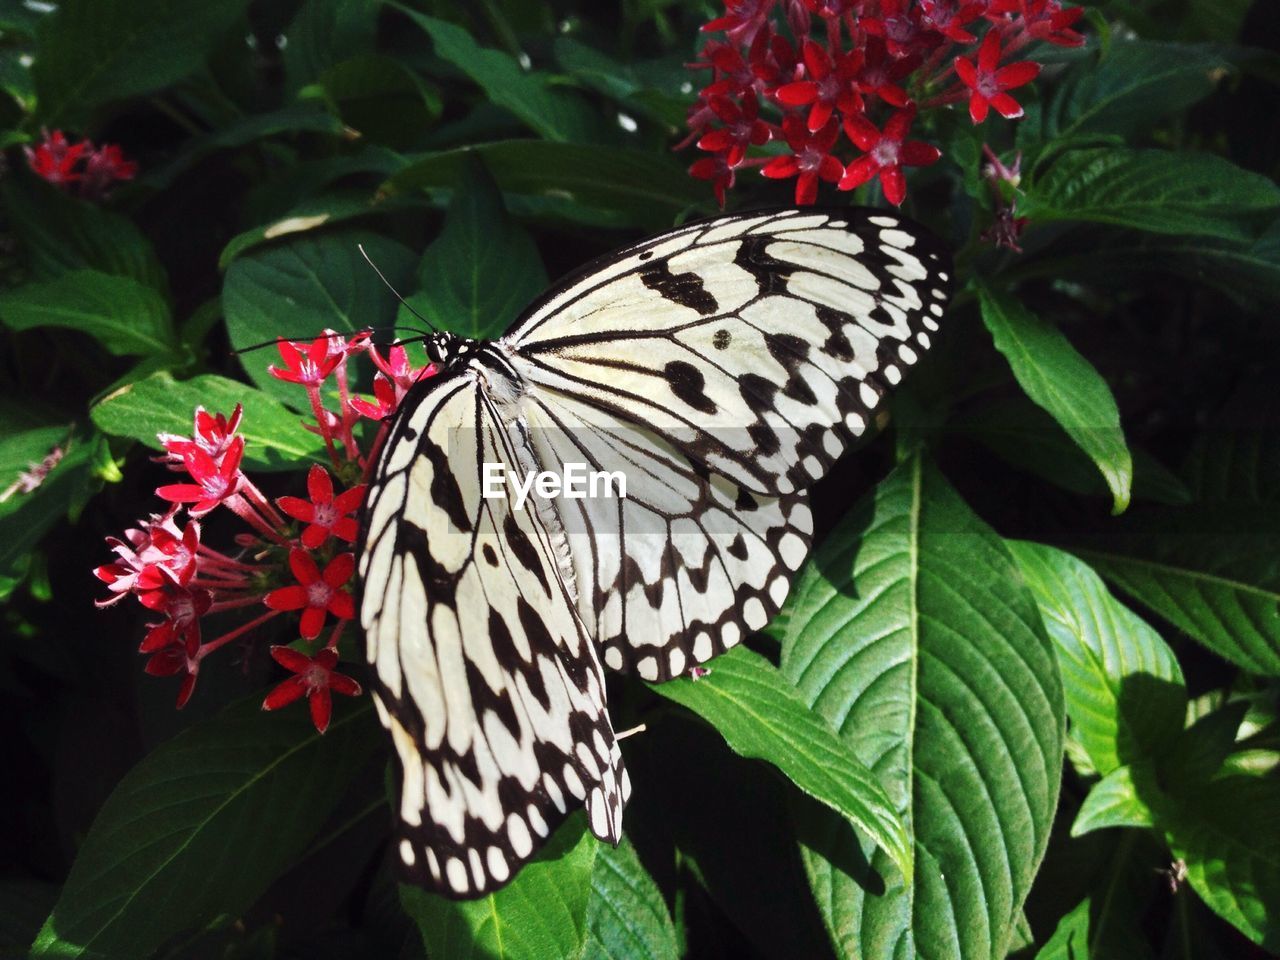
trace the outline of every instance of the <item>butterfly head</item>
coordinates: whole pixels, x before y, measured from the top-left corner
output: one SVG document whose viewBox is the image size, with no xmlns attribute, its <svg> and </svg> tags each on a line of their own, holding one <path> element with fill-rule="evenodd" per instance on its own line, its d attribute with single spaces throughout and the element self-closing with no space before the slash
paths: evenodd
<svg viewBox="0 0 1280 960">
<path fill-rule="evenodd" d="M 447 331 L 435 332 L 427 337 L 424 344 L 427 354 L 432 362 L 447 368 L 459 362 L 474 350 L 474 341 Z"/>
</svg>

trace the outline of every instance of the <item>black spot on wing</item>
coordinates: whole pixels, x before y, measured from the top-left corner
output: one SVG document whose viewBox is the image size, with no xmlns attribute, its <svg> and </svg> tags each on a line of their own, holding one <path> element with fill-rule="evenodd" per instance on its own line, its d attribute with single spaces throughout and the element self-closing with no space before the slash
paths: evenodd
<svg viewBox="0 0 1280 960">
<path fill-rule="evenodd" d="M 439 446 L 429 441 L 423 445 L 423 452 L 432 462 L 432 478 L 430 492 L 435 503 L 445 511 L 454 527 L 460 532 L 467 533 L 472 531 L 472 521 L 465 508 L 464 501 L 453 470 L 450 466 L 447 455 Z"/>
<path fill-rule="evenodd" d="M 679 274 L 672 273 L 668 262 L 662 261 L 643 268 L 639 273 L 639 277 L 646 287 L 656 292 L 666 300 L 693 309 L 702 317 L 718 312 L 719 306 L 714 296 L 704 287 L 702 279 L 698 274 L 690 272 Z"/>
<path fill-rule="evenodd" d="M 533 656 L 533 668 L 522 671 L 522 675 L 526 678 L 530 691 L 545 711 L 550 711 L 550 701 L 538 663 L 538 658 L 550 656 L 556 651 L 556 645 L 539 614 L 520 595 L 517 599 L 517 612 L 521 627 L 525 634 Z"/>
<path fill-rule="evenodd" d="M 482 554 L 484 558 L 491 566 L 496 567 L 500 564 L 496 552 L 491 544 L 486 543 L 482 545 Z"/>
<path fill-rule="evenodd" d="M 547 597 L 553 596 L 538 552 L 526 533 L 522 530 L 512 514 L 508 513 L 503 521 L 503 532 L 511 552 L 522 566 L 535 576 Z"/>
<path fill-rule="evenodd" d="M 730 333 L 727 329 L 721 328 L 714 333 L 712 343 L 715 348 L 721 350 L 727 349 L 731 342 L 732 338 Z"/>
<path fill-rule="evenodd" d="M 717 412 L 717 406 L 705 392 L 705 379 L 702 373 L 693 365 L 687 362 L 677 360 L 668 362 L 664 368 L 664 375 L 673 394 L 682 401 L 702 413 L 713 414 Z"/>
</svg>

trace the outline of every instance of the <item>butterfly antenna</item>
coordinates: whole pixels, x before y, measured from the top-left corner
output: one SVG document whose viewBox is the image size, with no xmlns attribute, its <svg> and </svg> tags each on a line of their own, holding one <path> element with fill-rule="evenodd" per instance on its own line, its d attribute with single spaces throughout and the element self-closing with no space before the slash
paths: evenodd
<svg viewBox="0 0 1280 960">
<path fill-rule="evenodd" d="M 234 348 L 230 351 L 234 354 L 243 354 L 291 340 L 292 338 L 279 336 L 269 340 L 239 348 Z M 310 340 L 342 338 L 349 336 L 351 332 L 334 332 L 312 336 L 308 336 L 302 339 Z"/>
<path fill-rule="evenodd" d="M 415 317 L 424 323 L 434 333 L 440 332 L 430 321 L 411 306 L 389 281 L 380 269 L 372 260 L 364 249 L 363 245 L 358 243 L 357 248 L 362 256 L 400 303 Z"/>
</svg>

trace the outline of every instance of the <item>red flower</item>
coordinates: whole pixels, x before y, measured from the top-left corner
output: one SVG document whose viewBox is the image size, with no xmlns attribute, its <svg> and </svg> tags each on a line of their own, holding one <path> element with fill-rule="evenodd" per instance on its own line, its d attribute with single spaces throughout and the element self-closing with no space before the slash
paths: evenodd
<svg viewBox="0 0 1280 960">
<path fill-rule="evenodd" d="M 93 153 L 89 154 L 85 165 L 83 181 L 80 190 L 83 197 L 98 198 L 105 196 L 111 186 L 116 182 L 131 180 L 135 177 L 138 167 L 136 163 L 125 159 L 120 147 L 113 144 L 106 144 Z"/>
<path fill-rule="evenodd" d="M 309 387 L 319 386 L 345 357 L 345 350 L 332 351 L 330 339 L 326 337 L 319 337 L 309 344 L 280 340 L 277 347 L 285 364 L 285 370 L 272 365 L 268 367 L 269 373 L 279 379 Z"/>
<path fill-rule="evenodd" d="M 82 174 L 75 171 L 75 167 L 92 146 L 88 141 L 82 141 L 74 145 L 70 145 L 62 131 L 56 130 L 51 133 L 45 131 L 42 142 L 33 149 L 29 147 L 23 148 L 30 167 L 35 174 L 52 184 L 65 184 L 81 179 Z"/>
<path fill-rule="evenodd" d="M 839 184 L 839 190 L 849 190 L 861 185 L 878 174 L 886 198 L 895 205 L 900 205 L 905 197 L 906 189 L 902 166 L 924 166 L 936 162 L 942 154 L 937 148 L 921 141 L 905 141 L 916 112 L 913 108 L 894 113 L 887 122 L 883 134 L 863 116 L 852 116 L 845 119 L 845 131 L 858 147 L 867 153 L 849 165 Z"/>
<path fill-rule="evenodd" d="M 873 36 L 882 37 L 890 55 L 899 59 L 918 54 L 924 48 L 934 46 L 934 40 L 925 31 L 921 22 L 919 9 L 907 0 L 881 0 L 881 17 L 866 17 L 860 21 L 861 28 Z"/>
<path fill-rule="evenodd" d="M 216 459 L 224 454 L 234 439 L 242 418 L 243 410 L 241 403 L 236 405 L 230 417 L 220 413 L 211 416 L 201 405 L 195 409 L 193 436 L 189 438 L 164 432 L 156 435 L 173 460 L 180 463 L 184 454 L 193 449 L 199 449 Z"/>
<path fill-rule="evenodd" d="M 310 502 L 297 497 L 287 496 L 278 499 L 277 503 L 288 516 L 308 524 L 301 536 L 302 545 L 311 550 L 319 549 L 331 535 L 353 544 L 358 533 L 357 521 L 350 516 L 363 502 L 366 486 L 362 484 L 347 490 L 335 497 L 332 482 L 327 471 L 318 464 L 312 464 L 307 481 Z"/>
<path fill-rule="evenodd" d="M 776 0 L 726 0 L 726 14 L 709 22 L 702 27 L 704 32 L 723 31 L 733 42 L 748 46 L 755 39 L 756 35 L 765 24 L 769 15 L 776 4 Z"/>
<path fill-rule="evenodd" d="M 957 57 L 954 64 L 958 76 L 971 90 L 969 105 L 971 118 L 974 124 L 982 123 L 993 106 L 1004 118 L 1022 117 L 1023 109 L 1006 91 L 1026 84 L 1037 76 L 1041 68 L 1039 64 L 1031 61 L 1023 61 L 998 68 L 1001 54 L 999 36 L 994 29 L 986 34 L 978 53 L 976 66 L 965 58 Z"/>
<path fill-rule="evenodd" d="M 986 4 L 975 2 L 961 3 L 957 0 L 920 0 L 920 16 L 921 24 L 954 42 L 965 44 L 974 42 L 975 36 L 962 28 L 967 24 L 978 18 L 985 12 Z"/>
<path fill-rule="evenodd" d="M 289 565 L 299 584 L 282 588 L 269 592 L 264 599 L 265 605 L 274 610 L 303 610 L 299 634 L 306 640 L 316 639 L 323 627 L 327 612 L 343 620 L 354 617 L 354 603 L 352 595 L 339 588 L 349 580 L 354 569 L 354 557 L 349 552 L 336 556 L 321 573 L 314 559 L 305 550 L 295 549 L 290 552 Z"/>
<path fill-rule="evenodd" d="M 186 673 L 179 688 L 176 704 L 178 709 L 183 708 L 191 698 L 197 678 L 199 663 L 199 634 L 191 631 L 184 633 L 178 630 L 168 621 L 150 630 L 139 651 L 152 653 L 144 667 L 146 673 L 153 676 L 171 676 L 181 673 Z"/>
<path fill-rule="evenodd" d="M 375 400 L 371 402 L 359 397 L 354 397 L 349 400 L 349 406 L 360 415 L 370 419 L 381 420 L 391 415 L 396 409 L 398 403 L 392 382 L 379 373 L 374 376 L 373 389 Z"/>
<path fill-rule="evenodd" d="M 897 59 L 890 56 L 883 41 L 872 36 L 866 43 L 862 66 L 857 79 L 859 90 L 865 94 L 873 94 L 892 106 L 905 107 L 908 102 L 907 93 L 900 83 L 920 65 L 920 57 L 914 56 Z"/>
<path fill-rule="evenodd" d="M 1082 46 L 1085 42 L 1084 36 L 1071 28 L 1084 14 L 1084 8 L 1078 7 L 1063 9 L 1060 0 L 997 0 L 992 4 L 991 12 L 1021 12 L 1024 27 L 1028 34 L 1035 39 L 1063 46 Z"/>
<path fill-rule="evenodd" d="M 272 646 L 271 655 L 278 663 L 295 674 L 281 683 L 268 694 L 263 703 L 263 710 L 275 710 L 294 702 L 304 696 L 308 698 L 313 723 L 317 731 L 323 734 L 329 725 L 332 709 L 332 691 L 347 696 L 358 696 L 362 689 L 355 680 L 334 670 L 338 660 L 337 650 L 325 649 L 311 658 L 286 646 Z"/>
<path fill-rule="evenodd" d="M 862 107 L 855 83 L 861 63 L 861 54 L 856 50 L 833 58 L 823 47 L 812 41 L 805 41 L 803 54 L 809 79 L 779 86 L 773 94 L 781 103 L 792 106 L 812 105 L 808 115 L 808 129 L 815 132 L 825 126 L 836 108 L 847 114 L 856 112 Z"/>
<path fill-rule="evenodd" d="M 387 359 L 382 358 L 375 349 L 370 348 L 370 355 L 375 365 L 381 372 L 396 387 L 396 402 L 398 403 L 408 391 L 422 379 L 435 375 L 437 368 L 433 362 L 419 368 L 413 366 L 404 347 L 398 343 L 389 348 Z"/>
<path fill-rule="evenodd" d="M 762 175 L 772 178 L 787 178 L 798 175 L 795 197 L 796 205 L 811 205 L 816 200 L 819 179 L 834 183 L 839 181 L 844 171 L 843 165 L 831 152 L 839 132 L 839 127 L 833 118 L 820 131 L 810 132 L 804 120 L 796 116 L 787 116 L 783 122 L 784 135 L 793 152 L 790 156 L 775 157 L 761 168 Z"/>
<path fill-rule="evenodd" d="M 693 177 L 710 181 L 712 185 L 719 206 L 723 209 L 725 201 L 725 192 L 734 185 L 735 177 L 734 169 L 728 164 L 726 154 L 718 153 L 711 156 L 702 158 L 691 165 L 688 172 Z"/>
<path fill-rule="evenodd" d="M 726 125 L 722 128 L 711 130 L 699 139 L 697 147 L 710 152 L 726 152 L 726 163 L 732 168 L 741 162 L 749 146 L 763 144 L 771 138 L 769 125 L 758 119 L 758 100 L 753 92 L 749 91 L 743 95 L 741 104 L 723 97 L 713 97 L 709 105 L 716 117 Z"/>
<path fill-rule="evenodd" d="M 244 452 L 244 438 L 237 436 L 232 442 L 219 463 L 204 450 L 194 447 L 183 453 L 183 465 L 196 483 L 163 485 L 156 490 L 158 496 L 171 502 L 194 503 L 188 510 L 192 517 L 202 516 L 238 492 L 240 484 L 239 467 Z"/>
</svg>

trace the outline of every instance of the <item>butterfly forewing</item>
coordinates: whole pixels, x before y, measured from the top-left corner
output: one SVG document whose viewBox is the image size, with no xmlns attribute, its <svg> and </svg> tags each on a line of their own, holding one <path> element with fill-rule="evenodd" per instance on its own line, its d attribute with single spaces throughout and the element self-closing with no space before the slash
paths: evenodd
<svg viewBox="0 0 1280 960">
<path fill-rule="evenodd" d="M 509 440 L 472 375 L 446 375 L 406 402 L 408 406 L 388 439 L 369 498 L 360 565 L 365 588 L 360 612 L 380 715 L 391 732 L 403 767 L 398 852 L 407 876 L 450 896 L 478 896 L 508 881 L 570 810 L 585 805 L 594 834 L 617 843 L 627 782 L 604 702 L 603 680 L 596 652 L 563 582 L 548 533 L 536 512 L 514 510 L 509 500 L 481 498 L 480 465 L 485 462 L 516 466 Z"/>
</svg>

